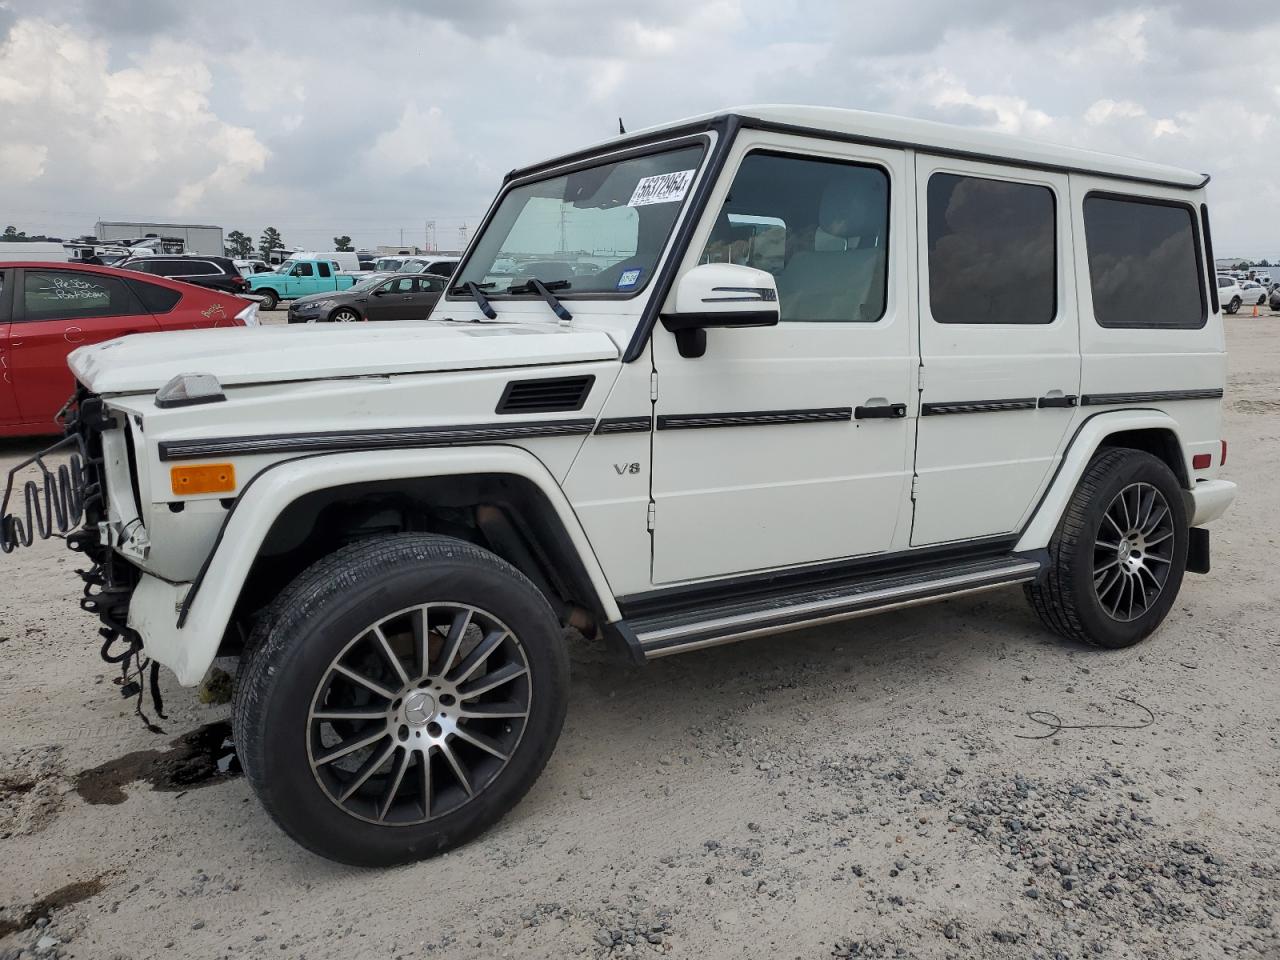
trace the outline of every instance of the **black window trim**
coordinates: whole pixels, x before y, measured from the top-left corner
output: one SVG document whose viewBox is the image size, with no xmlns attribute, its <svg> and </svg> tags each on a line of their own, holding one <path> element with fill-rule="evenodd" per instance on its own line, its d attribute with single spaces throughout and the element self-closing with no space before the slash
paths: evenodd
<svg viewBox="0 0 1280 960">
<path fill-rule="evenodd" d="M 1210 274 L 1209 293 L 1213 313 L 1217 315 L 1220 311 L 1219 287 L 1217 281 L 1216 263 L 1214 259 L 1209 214 L 1207 203 L 1203 202 L 1200 205 L 1200 215 L 1203 232 L 1203 240 L 1205 251 L 1206 268 Z"/>
<path fill-rule="evenodd" d="M 137 295 L 129 286 L 125 278 L 107 274 L 98 274 L 78 268 L 75 264 L 69 263 L 64 267 L 59 263 L 54 263 L 47 267 L 35 267 L 13 268 L 14 278 L 10 317 L 10 322 L 15 324 L 33 322 L 64 322 L 73 323 L 81 320 L 100 319 L 109 319 L 126 316 L 151 316 L 152 314 L 140 301 Z M 127 294 L 133 308 L 130 312 L 92 315 L 77 317 L 28 317 L 26 311 L 25 296 L 17 292 L 19 286 L 25 292 L 26 275 L 31 272 L 39 273 L 50 272 L 62 272 L 84 274 L 101 277 L 118 282 Z"/>
<path fill-rule="evenodd" d="M 678 220 L 664 250 L 670 249 L 673 255 L 679 256 L 687 241 L 681 228 L 694 212 L 693 205 L 700 188 L 712 175 L 709 138 L 705 132 L 671 138 L 669 130 L 663 138 L 624 150 L 605 153 L 591 151 L 583 158 L 561 166 L 547 166 L 527 175 L 509 174 L 473 236 L 480 237 L 488 227 L 503 199 L 515 188 L 598 166 L 677 150 L 692 146 L 702 146 L 703 152 L 698 165 L 702 177 L 696 180 L 693 193 L 685 202 L 684 220 Z M 571 290 L 557 291 L 556 296 L 560 301 L 583 300 L 627 301 L 661 288 L 665 269 L 660 270 L 644 284 L 632 292 L 608 291 L 575 293 Z M 537 294 L 510 295 L 486 292 L 486 297 L 493 302 L 511 301 L 522 302 L 537 299 Z M 470 243 L 449 278 L 462 276 L 474 252 L 474 243 Z M 444 295 L 445 300 L 461 303 L 471 302 L 471 298 L 464 294 L 451 294 L 451 282 Z"/>
<path fill-rule="evenodd" d="M 1188 192 L 1201 191 L 1212 179 L 1207 174 L 1196 184 L 1112 173 L 1088 167 L 1030 161 L 903 140 L 838 132 L 728 113 L 650 132 L 635 134 L 612 142 L 617 151 L 680 137 L 716 132 L 717 136 L 683 220 L 678 226 L 671 253 L 650 285 L 652 292 L 622 356 L 622 362 L 632 363 L 644 356 L 648 342 L 697 224 L 701 222 L 709 196 L 723 169 L 738 133 L 744 129 L 785 134 L 803 138 L 913 151 L 919 154 L 980 162 L 1028 171 L 1095 176 L 1114 182 L 1154 186 Z M 510 183 L 557 171 L 583 161 L 596 162 L 602 151 L 598 144 L 510 172 L 481 223 L 483 231 Z M 464 253 L 458 269 L 467 261 Z"/>
<path fill-rule="evenodd" d="M 1206 267 L 1197 211 L 1191 203 L 1165 198 L 1103 190 L 1088 190 L 1081 201 L 1081 222 L 1084 228 L 1084 242 L 1089 281 L 1090 311 L 1094 323 L 1099 329 L 1116 330 L 1152 330 L 1164 332 L 1179 330 L 1202 330 L 1208 322 L 1208 296 L 1206 290 Z M 1200 322 L 1194 326 L 1144 326 L 1103 324 L 1097 315 L 1093 289 L 1091 252 L 1088 241 L 1088 229 L 1084 211 L 1085 205 L 1092 198 L 1182 209 L 1188 213 L 1192 234 L 1196 263 L 1197 284 L 1200 296 L 1201 314 Z"/>
<path fill-rule="evenodd" d="M 963 327 L 1006 328 L 1029 327 L 1048 328 L 1063 320 L 1062 302 L 1059 287 L 1065 275 L 1060 265 L 1062 246 L 1060 242 L 1060 231 L 1058 191 L 1052 184 L 1015 177 L 1002 177 L 991 173 L 981 174 L 938 168 L 930 172 L 925 184 L 925 252 L 924 265 L 928 289 L 929 317 L 933 323 L 946 327 Z M 928 188 L 934 177 L 939 174 L 964 178 L 1016 184 L 1048 190 L 1051 199 L 1053 218 L 1053 309 L 1048 320 L 1023 323 L 979 322 L 950 322 L 938 320 L 933 314 L 932 289 L 932 268 L 928 230 Z M 918 279 L 917 284 L 922 290 L 927 285 Z"/>
<path fill-rule="evenodd" d="M 785 320 L 779 317 L 779 324 L 811 323 L 824 327 L 846 323 L 868 325 L 880 323 L 888 316 L 891 289 L 890 278 L 895 259 L 891 254 L 893 183 L 892 170 L 882 162 L 874 160 L 858 160 L 842 157 L 795 152 L 794 148 L 784 148 L 772 146 L 749 147 L 738 160 L 733 173 L 735 179 L 746 161 L 753 155 L 767 156 L 782 159 L 796 159 L 876 170 L 884 176 L 886 184 L 886 210 L 884 239 L 885 267 L 883 287 L 882 313 L 873 320 Z M 679 256 L 683 262 L 685 253 Z M 728 189 L 732 191 L 732 180 Z"/>
</svg>

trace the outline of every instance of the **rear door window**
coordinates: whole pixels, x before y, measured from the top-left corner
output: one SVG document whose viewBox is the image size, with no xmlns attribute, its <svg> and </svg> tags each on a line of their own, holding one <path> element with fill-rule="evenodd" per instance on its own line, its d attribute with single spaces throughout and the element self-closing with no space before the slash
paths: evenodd
<svg viewBox="0 0 1280 960">
<path fill-rule="evenodd" d="M 323 278 L 327 278 L 331 276 L 331 273 L 329 264 L 325 262 L 318 262 L 317 267 L 318 275 Z"/>
<path fill-rule="evenodd" d="M 122 279 L 113 277 L 70 271 L 48 271 L 26 270 L 23 281 L 23 297 L 24 319 L 30 321 L 125 316 L 144 312 Z"/>
<path fill-rule="evenodd" d="M 1108 328 L 1194 329 L 1205 325 L 1207 314 L 1198 231 L 1191 208 L 1177 202 L 1094 193 L 1085 198 L 1083 208 L 1094 315 L 1098 325 Z"/>
<path fill-rule="evenodd" d="M 939 323 L 990 324 L 1048 324 L 1057 316 L 1057 288 L 1055 206 L 1053 191 L 1046 186 L 936 172 L 929 180 L 927 192 L 929 301 L 932 318 Z"/>
</svg>

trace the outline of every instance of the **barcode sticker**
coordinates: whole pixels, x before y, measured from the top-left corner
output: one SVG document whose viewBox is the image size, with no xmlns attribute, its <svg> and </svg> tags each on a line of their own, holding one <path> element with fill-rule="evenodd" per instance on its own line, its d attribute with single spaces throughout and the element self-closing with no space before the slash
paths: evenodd
<svg viewBox="0 0 1280 960">
<path fill-rule="evenodd" d="M 637 206 L 678 201 L 684 198 L 693 179 L 696 171 L 692 169 L 647 177 L 640 179 L 628 204 L 633 207 Z"/>
</svg>

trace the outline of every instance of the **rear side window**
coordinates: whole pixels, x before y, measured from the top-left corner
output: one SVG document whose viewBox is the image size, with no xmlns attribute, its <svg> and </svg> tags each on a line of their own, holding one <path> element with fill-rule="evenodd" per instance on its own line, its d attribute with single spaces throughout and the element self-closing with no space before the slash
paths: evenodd
<svg viewBox="0 0 1280 960">
<path fill-rule="evenodd" d="M 457 261 L 441 261 L 433 263 L 427 268 L 427 272 L 444 277 L 451 277 L 457 265 Z"/>
<path fill-rule="evenodd" d="M 181 293 L 156 284 L 129 278 L 126 283 L 148 312 L 155 314 L 167 313 L 173 309 L 181 299 Z"/>
<path fill-rule="evenodd" d="M 1045 186 L 939 173 L 930 176 L 927 192 L 929 297 L 932 316 L 939 323 L 998 324 L 1048 324 L 1057 314 L 1057 263 L 1054 193 Z"/>
<path fill-rule="evenodd" d="M 317 265 L 318 274 L 320 277 L 327 278 L 331 276 L 329 264 L 325 262 L 318 262 Z"/>
<path fill-rule="evenodd" d="M 1206 302 L 1197 231 L 1192 209 L 1179 203 L 1135 199 L 1094 193 L 1085 198 L 1083 209 L 1095 321 L 1101 326 L 1109 328 L 1189 329 L 1202 327 L 1206 320 Z"/>
<path fill-rule="evenodd" d="M 220 275 L 222 271 L 215 264 L 208 261 L 190 261 L 186 262 L 178 262 L 177 269 L 173 275 L 182 276 Z"/>
<path fill-rule="evenodd" d="M 132 315 L 140 312 L 139 305 L 122 280 L 114 277 L 70 271 L 43 271 L 27 270 L 24 275 L 23 290 L 24 319 L 28 321 L 96 318 Z"/>
</svg>

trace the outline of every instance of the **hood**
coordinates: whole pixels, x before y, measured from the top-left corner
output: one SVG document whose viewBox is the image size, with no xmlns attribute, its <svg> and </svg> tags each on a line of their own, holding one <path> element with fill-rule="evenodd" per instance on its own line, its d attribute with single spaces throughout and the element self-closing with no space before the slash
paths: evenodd
<svg viewBox="0 0 1280 960">
<path fill-rule="evenodd" d="M 138 334 L 72 351 L 67 362 L 78 380 L 97 394 L 152 393 L 178 373 L 206 373 L 214 375 L 224 387 L 251 384 L 607 360 L 619 358 L 619 348 L 607 334 L 598 330 L 565 328 L 553 323 L 488 324 L 401 321 L 379 323 L 225 328 Z"/>
</svg>

